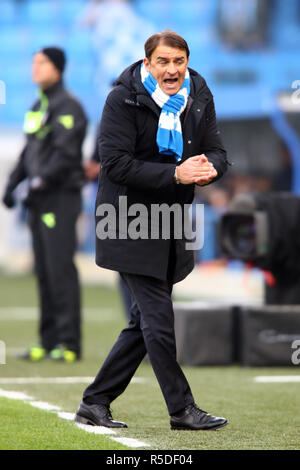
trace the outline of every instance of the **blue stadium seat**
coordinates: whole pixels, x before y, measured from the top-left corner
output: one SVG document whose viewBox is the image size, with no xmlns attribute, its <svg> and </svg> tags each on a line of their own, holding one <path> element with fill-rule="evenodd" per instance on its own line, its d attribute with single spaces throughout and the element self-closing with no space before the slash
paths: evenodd
<svg viewBox="0 0 300 470">
<path fill-rule="evenodd" d="M 33 53 L 43 47 L 52 46 L 64 47 L 65 35 L 64 30 L 57 28 L 41 28 L 40 26 L 37 28 L 32 30 L 31 38 L 30 43 L 30 49 L 32 53 Z"/>
<path fill-rule="evenodd" d="M 210 0 L 209 2 L 201 0 L 191 0 L 187 1 L 177 0 L 172 0 L 172 15 L 175 17 L 176 21 L 181 22 L 182 25 L 184 25 L 186 30 L 193 25 L 197 25 L 200 27 L 209 23 L 212 19 L 212 14 L 214 17 L 215 11 L 215 6 L 216 2 L 214 0 Z"/>
<path fill-rule="evenodd" d="M 93 52 L 91 39 L 91 35 L 90 31 L 84 29 L 78 28 L 72 28 L 72 29 L 67 36 L 64 43 L 66 49 L 70 54 L 78 57 L 84 60 L 91 56 L 92 52 Z"/>
<path fill-rule="evenodd" d="M 67 65 L 65 76 L 66 82 L 71 84 L 76 87 L 81 88 L 92 87 L 94 82 L 94 78 L 93 73 L 94 75 L 93 64 L 89 61 L 83 61 L 85 60 L 78 61 L 71 57 Z"/>
<path fill-rule="evenodd" d="M 0 3 L 0 24 L 4 24 L 6 25 L 10 23 L 13 23 L 16 19 L 16 11 L 14 5 L 14 3 L 10 0 L 2 0 Z"/>
<path fill-rule="evenodd" d="M 62 18 L 66 21 L 70 21 L 74 22 L 74 21 L 79 19 L 81 14 L 84 10 L 86 7 L 88 2 L 85 0 L 67 0 L 69 1 L 65 1 L 61 2 L 61 12 Z"/>
<path fill-rule="evenodd" d="M 59 3 L 56 1 L 48 1 L 42 0 L 44 1 L 34 0 L 26 0 L 25 5 L 25 16 L 24 20 L 29 24 L 34 26 L 35 25 L 43 25 L 43 26 L 52 24 L 55 22 L 59 21 L 59 17 L 58 13 Z"/>
<path fill-rule="evenodd" d="M 150 0 L 137 0 L 134 4 L 135 10 L 142 16 L 146 19 L 151 21 L 157 26 L 161 24 L 165 23 L 164 29 L 169 28 L 168 23 L 171 18 L 172 9 L 172 5 L 170 1 L 154 0 L 148 1 Z"/>
<path fill-rule="evenodd" d="M 1 26 L 0 31 L 0 56 L 9 56 L 19 52 L 23 53 L 25 51 L 29 44 L 30 39 L 30 35 L 28 29 L 24 28 L 20 28 L 20 27 L 16 29 L 8 25 L 4 25 L 6 26 Z"/>
<path fill-rule="evenodd" d="M 139 15 L 154 24 L 156 30 L 173 29 L 187 39 L 191 50 L 191 67 L 199 71 L 205 78 L 219 102 L 218 111 L 223 117 L 232 114 L 238 116 L 242 112 L 251 115 L 261 111 L 259 101 L 266 91 L 291 87 L 292 81 L 300 78 L 300 63 L 298 57 L 298 45 L 300 41 L 300 15 L 299 0 L 276 1 L 272 12 L 271 31 L 271 48 L 263 50 L 241 53 L 226 50 L 219 37 L 216 26 L 216 15 L 218 0 L 134 0 L 131 5 Z M 91 40 L 92 30 L 80 28 L 80 17 L 87 5 L 87 0 L 26 0 L 18 3 L 12 0 L 0 0 L 0 78 L 9 84 L 8 96 L 10 105 L 0 107 L 0 123 L 22 123 L 24 110 L 28 107 L 25 95 L 31 94 L 28 90 L 32 90 L 30 71 L 31 67 L 32 54 L 41 47 L 55 45 L 63 47 L 67 51 L 68 63 L 66 71 L 66 85 L 83 101 L 90 117 L 98 120 L 101 112 L 103 97 L 95 80 L 97 57 Z M 252 71 L 256 74 L 256 82 L 247 88 L 247 99 L 243 98 L 245 89 L 221 80 L 216 83 L 216 71 L 233 71 L 237 70 Z M 29 100 L 34 100 L 34 92 Z"/>
</svg>

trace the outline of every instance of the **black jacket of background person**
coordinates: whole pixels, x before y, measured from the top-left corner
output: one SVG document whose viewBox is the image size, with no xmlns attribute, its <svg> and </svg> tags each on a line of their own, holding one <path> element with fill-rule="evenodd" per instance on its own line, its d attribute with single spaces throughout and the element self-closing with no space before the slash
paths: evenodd
<svg viewBox="0 0 300 470">
<path fill-rule="evenodd" d="M 156 137 L 161 109 L 155 103 L 145 89 L 141 82 L 139 61 L 126 69 L 117 80 L 114 88 L 109 94 L 105 104 L 100 125 L 99 142 L 99 151 L 101 167 L 96 205 L 96 224 L 108 215 L 97 216 L 97 207 L 101 204 L 109 203 L 114 205 L 118 212 L 119 196 L 127 196 L 127 204 L 142 203 L 148 207 L 152 204 L 190 204 L 194 196 L 194 184 L 184 185 L 175 183 L 174 178 L 176 163 L 174 156 L 160 154 L 156 142 Z M 218 173 L 217 179 L 221 177 L 227 168 L 226 152 L 223 147 L 216 121 L 213 97 L 204 79 L 197 73 L 189 68 L 191 79 L 191 89 L 187 107 L 182 120 L 184 148 L 181 163 L 189 157 L 204 153 L 213 164 Z M 99 266 L 117 271 L 150 276 L 163 280 L 167 278 L 168 261 L 171 244 L 170 239 L 119 239 L 117 214 L 117 232 L 116 239 L 100 239 L 96 236 L 96 262 Z M 185 239 L 175 240 L 176 260 L 173 282 L 177 282 L 185 278 L 194 268 L 194 255 L 192 250 L 186 250 Z M 128 224 L 132 220 L 128 216 Z"/>
<path fill-rule="evenodd" d="M 83 170 L 81 165 L 82 155 L 82 144 L 85 136 L 87 120 L 81 104 L 63 87 L 62 80 L 43 91 L 39 100 L 35 102 L 30 111 L 38 111 L 44 106 L 41 125 L 31 133 L 26 133 L 27 141 L 16 166 L 9 178 L 8 186 L 11 191 L 24 179 L 39 176 L 45 181 L 44 192 L 61 189 L 80 189 L 84 182 Z"/>
</svg>

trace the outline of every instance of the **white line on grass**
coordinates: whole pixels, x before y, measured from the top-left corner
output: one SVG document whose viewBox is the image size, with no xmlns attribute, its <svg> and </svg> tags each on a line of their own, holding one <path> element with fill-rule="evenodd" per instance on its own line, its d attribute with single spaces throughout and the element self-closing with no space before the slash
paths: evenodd
<svg viewBox="0 0 300 470">
<path fill-rule="evenodd" d="M 300 382 L 300 375 L 291 376 L 287 375 L 283 376 L 258 376 L 254 377 L 254 381 L 258 383 L 295 383 Z"/>
<path fill-rule="evenodd" d="M 114 435 L 116 434 L 115 431 L 111 430 L 110 428 L 98 426 L 93 426 L 80 423 L 75 423 L 77 427 L 89 433 L 95 434 L 108 435 Z"/>
<path fill-rule="evenodd" d="M 0 321 L 34 321 L 38 320 L 39 315 L 39 311 L 37 307 L 0 307 Z M 112 319 L 114 314 L 119 312 L 112 308 L 83 308 L 83 319 L 87 314 L 87 321 L 98 322 L 103 322 L 108 321 Z"/>
<path fill-rule="evenodd" d="M 33 400 L 33 397 L 27 395 L 21 392 L 12 391 L 8 391 L 0 389 L 0 397 L 11 398 L 9 399 L 26 400 Z"/>
<path fill-rule="evenodd" d="M 44 410 L 49 411 L 60 411 L 61 409 L 61 408 L 55 405 L 50 404 L 50 403 L 39 401 L 31 401 L 28 403 L 34 407 Z"/>
<path fill-rule="evenodd" d="M 73 421 L 75 417 L 75 414 L 74 413 L 64 412 L 59 411 L 57 414 L 58 416 L 59 417 L 66 420 Z"/>
<path fill-rule="evenodd" d="M 21 400 L 26 402 L 33 406 L 43 410 L 56 412 L 57 416 L 63 419 L 69 420 L 73 420 L 75 415 L 71 413 L 60 411 L 60 407 L 50 404 L 46 402 L 36 401 L 30 401 L 35 399 L 21 392 L 9 391 L 0 389 L 0 397 L 2 397 Z M 89 433 L 101 435 L 116 435 L 116 432 L 109 428 L 104 427 L 100 426 L 95 426 L 87 425 L 79 423 L 74 423 L 77 427 Z M 145 447 L 150 447 L 150 445 L 144 442 L 131 438 L 115 438 L 110 438 L 117 442 L 125 445 L 132 448 Z"/>
<path fill-rule="evenodd" d="M 90 377 L 86 376 L 87 377 L 12 377 L 0 378 L 0 384 L 60 384 L 75 384 L 86 383 L 88 384 L 94 381 L 94 377 Z M 138 377 L 133 377 L 131 381 L 132 384 L 139 384 L 144 383 L 148 380 L 146 378 Z"/>
<path fill-rule="evenodd" d="M 137 440 L 132 438 L 113 438 L 111 439 L 119 443 L 126 445 L 130 447 L 136 448 L 141 447 L 149 447 L 149 444 Z"/>
</svg>

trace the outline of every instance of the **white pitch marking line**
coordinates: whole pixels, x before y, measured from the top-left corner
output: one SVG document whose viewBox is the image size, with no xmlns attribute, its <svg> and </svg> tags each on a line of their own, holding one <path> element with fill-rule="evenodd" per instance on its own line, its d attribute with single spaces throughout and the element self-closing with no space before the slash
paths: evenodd
<svg viewBox="0 0 300 470">
<path fill-rule="evenodd" d="M 77 427 L 78 427 L 89 433 L 95 434 L 108 435 L 116 434 L 115 431 L 114 431 L 109 428 L 104 427 L 100 426 L 96 426 L 88 425 L 80 423 L 75 423 Z"/>
<path fill-rule="evenodd" d="M 113 438 L 111 439 L 117 442 L 134 448 L 141 447 L 150 447 L 150 445 L 141 441 L 131 438 Z"/>
<path fill-rule="evenodd" d="M 30 401 L 29 404 L 37 408 L 48 411 L 60 411 L 61 409 L 61 408 L 55 405 L 53 405 L 49 403 L 41 401 Z"/>
<path fill-rule="evenodd" d="M 0 321 L 36 321 L 39 315 L 39 311 L 38 307 L 0 307 Z M 83 308 L 83 315 L 88 315 L 90 321 L 97 322 L 104 322 L 110 319 L 114 312 L 114 308 Z"/>
<path fill-rule="evenodd" d="M 50 383 L 57 384 L 66 384 L 87 383 L 91 383 L 94 379 L 94 377 L 18 377 L 16 378 L 10 377 L 6 378 L 0 378 L 0 384 L 52 384 Z"/>
<path fill-rule="evenodd" d="M 71 413 L 60 411 L 60 407 L 50 404 L 46 402 L 36 401 L 27 401 L 30 400 L 34 400 L 34 398 L 27 395 L 21 392 L 11 391 L 0 389 L 0 397 L 3 397 L 12 399 L 16 399 L 24 401 L 35 407 L 39 408 L 43 410 L 56 412 L 57 416 L 63 419 L 73 420 L 75 415 Z M 109 428 L 98 426 L 93 426 L 87 425 L 80 423 L 74 423 L 77 427 L 87 432 L 100 435 L 114 435 L 117 433 Z M 150 447 L 150 445 L 144 442 L 131 438 L 110 438 L 115 441 L 133 448 L 144 447 Z"/>
<path fill-rule="evenodd" d="M 58 417 L 59 417 L 66 420 L 71 421 L 73 421 L 75 417 L 75 414 L 73 413 L 60 411 L 58 412 L 57 413 Z"/>
<path fill-rule="evenodd" d="M 33 397 L 27 395 L 21 392 L 11 391 L 4 390 L 0 389 L 0 397 L 11 398 L 9 399 L 26 400 L 33 400 Z"/>
<path fill-rule="evenodd" d="M 147 382 L 147 379 L 142 377 L 134 377 L 132 378 L 130 383 L 137 384 L 139 384 Z"/>
<path fill-rule="evenodd" d="M 254 381 L 258 383 L 295 383 L 300 382 L 300 375 L 290 376 L 286 375 L 284 376 L 258 376 L 254 377 Z"/>
<path fill-rule="evenodd" d="M 19 377 L 15 378 L 11 377 L 5 378 L 0 378 L 0 384 L 67 384 L 90 383 L 94 381 L 94 377 Z M 148 380 L 146 378 L 138 377 L 133 377 L 130 383 L 137 384 L 144 383 Z"/>
</svg>

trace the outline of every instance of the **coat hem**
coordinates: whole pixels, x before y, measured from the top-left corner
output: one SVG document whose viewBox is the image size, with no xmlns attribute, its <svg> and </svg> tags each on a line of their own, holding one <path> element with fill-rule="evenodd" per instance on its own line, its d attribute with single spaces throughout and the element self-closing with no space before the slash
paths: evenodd
<svg viewBox="0 0 300 470">
<path fill-rule="evenodd" d="M 122 272 L 130 274 L 140 275 L 152 277 L 162 280 L 167 280 L 166 276 L 160 275 L 148 271 L 146 273 L 145 270 L 133 269 L 128 268 L 128 266 L 121 266 L 120 264 L 116 265 L 106 263 L 98 259 L 96 259 L 96 265 L 103 268 L 119 272 Z"/>
<path fill-rule="evenodd" d="M 145 272 L 145 270 L 133 269 L 129 269 L 128 267 L 124 267 L 119 265 L 108 264 L 98 259 L 96 259 L 96 265 L 102 268 L 107 269 L 121 273 L 121 272 L 138 275 L 147 276 L 159 279 L 164 281 L 167 280 L 167 276 L 165 276 L 159 275 L 149 271 Z M 186 278 L 192 271 L 194 267 L 194 263 L 193 265 L 188 265 L 181 275 L 174 278 L 173 283 L 174 284 L 179 282 Z"/>
</svg>

